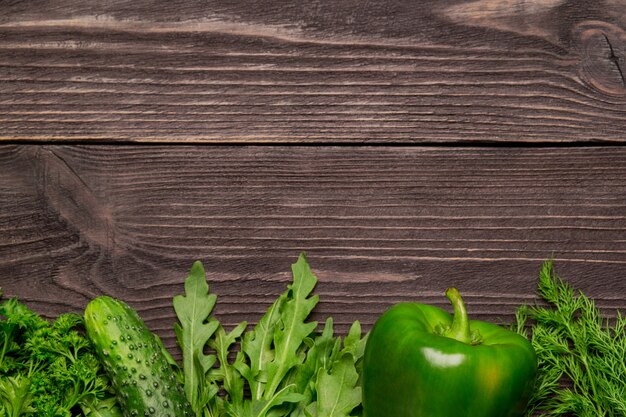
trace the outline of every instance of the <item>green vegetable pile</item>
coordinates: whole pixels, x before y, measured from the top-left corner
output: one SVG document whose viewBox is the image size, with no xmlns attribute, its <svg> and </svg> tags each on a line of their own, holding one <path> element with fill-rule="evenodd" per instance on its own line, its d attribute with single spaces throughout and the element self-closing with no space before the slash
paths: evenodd
<svg viewBox="0 0 626 417">
<path fill-rule="evenodd" d="M 178 320 L 175 331 L 182 354 L 182 367 L 178 366 L 155 335 L 149 332 L 137 314 L 124 303 L 105 296 L 96 298 L 87 306 L 86 319 L 76 314 L 62 314 L 51 324 L 14 299 L 5 300 L 0 307 L 0 350 L 0 417 L 42 416 L 49 417 L 138 417 L 142 416 L 169 417 L 187 416 L 180 404 L 169 404 L 174 395 L 159 390 L 162 382 L 156 376 L 171 375 L 183 385 L 186 399 L 196 417 L 345 417 L 361 415 L 361 369 L 366 339 L 357 320 L 344 338 L 334 335 L 332 318 L 328 318 L 320 332 L 317 323 L 308 319 L 319 298 L 312 292 L 318 281 L 302 254 L 292 268 L 293 280 L 252 329 L 244 322 L 227 331 L 212 314 L 217 298 L 209 289 L 202 264 L 195 262 L 184 284 L 184 294 L 174 297 L 173 304 Z M 141 383 L 154 385 L 154 390 L 133 388 Z M 154 373 L 144 372 L 147 364 L 152 364 Z M 86 337 L 85 322 L 87 322 L 90 337 Z"/>
<path fill-rule="evenodd" d="M 84 315 L 66 313 L 49 322 L 13 298 L 0 301 L 0 417 L 359 417 L 363 416 L 362 397 L 363 375 L 391 375 L 388 383 L 376 383 L 363 393 L 373 410 L 386 410 L 384 401 L 374 405 L 380 391 L 414 400 L 410 387 L 402 387 L 402 381 L 419 380 L 423 376 L 395 379 L 372 355 L 366 357 L 366 344 L 370 343 L 368 352 L 375 348 L 403 375 L 421 371 L 427 364 L 416 362 L 415 366 L 403 366 L 404 349 L 387 349 L 398 340 L 424 344 L 433 364 L 452 368 L 456 362 L 478 363 L 475 358 L 483 358 L 485 364 L 495 364 L 481 348 L 475 330 L 479 328 L 485 348 L 503 328 L 471 321 L 464 331 L 470 341 L 466 347 L 439 338 L 447 335 L 447 328 L 436 327 L 443 322 L 454 325 L 446 311 L 418 304 L 419 311 L 436 314 L 436 321 L 422 321 L 422 336 L 400 331 L 394 340 L 362 333 L 359 321 L 354 322 L 345 338 L 335 335 L 331 316 L 320 326 L 309 318 L 319 299 L 313 292 L 317 282 L 303 254 L 292 266 L 292 281 L 254 327 L 243 322 L 227 330 L 212 313 L 218 299 L 209 289 L 201 262 L 194 263 L 184 283 L 184 292 L 172 300 L 177 319 L 174 329 L 183 359 L 179 365 L 167 351 L 158 337 L 148 329 L 135 311 L 122 301 L 103 296 L 90 301 Z M 538 283 L 539 303 L 519 307 L 512 329 L 529 340 L 536 355 L 537 377 L 524 416 L 626 417 L 626 318 L 619 314 L 609 322 L 591 300 L 557 276 L 550 261 L 543 264 Z M 482 375 L 480 369 L 463 368 L 464 376 L 449 379 L 456 382 Z M 437 374 L 441 387 L 449 386 L 444 370 L 432 368 L 424 378 Z M 418 404 L 394 417 L 414 416 L 422 406 Z M 490 380 L 509 371 L 505 367 L 490 370 Z M 502 404 L 501 408 L 514 410 L 511 415 L 521 415 L 521 406 Z M 464 310 L 458 300 L 454 314 L 463 322 Z M 396 330 L 395 319 L 388 327 Z M 480 385 L 490 382 L 480 377 Z M 440 409 L 436 415 L 449 415 Z"/>
</svg>

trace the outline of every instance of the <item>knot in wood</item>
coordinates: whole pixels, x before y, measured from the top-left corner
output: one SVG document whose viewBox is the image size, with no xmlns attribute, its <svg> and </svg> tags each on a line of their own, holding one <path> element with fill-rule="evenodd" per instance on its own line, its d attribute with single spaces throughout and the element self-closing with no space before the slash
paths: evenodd
<svg viewBox="0 0 626 417">
<path fill-rule="evenodd" d="M 580 75 L 583 80 L 601 93 L 618 96 L 626 96 L 626 32 L 621 28 L 607 22 L 599 21 L 586 21 L 576 26 L 577 38 L 579 40 L 581 61 Z"/>
</svg>

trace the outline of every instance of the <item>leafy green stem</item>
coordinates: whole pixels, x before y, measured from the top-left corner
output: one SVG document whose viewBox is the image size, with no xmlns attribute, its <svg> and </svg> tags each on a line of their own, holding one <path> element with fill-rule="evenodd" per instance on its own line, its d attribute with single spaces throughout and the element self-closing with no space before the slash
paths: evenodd
<svg viewBox="0 0 626 417">
<path fill-rule="evenodd" d="M 278 301 L 272 304 L 268 310 L 267 315 L 267 319 L 268 323 L 275 323 L 279 314 L 279 306 L 282 304 Z M 253 385 L 253 399 L 261 399 L 266 385 L 261 381 L 256 381 Z M 256 358 L 256 363 L 263 365 L 270 360 L 269 356 L 269 351 L 265 349 L 260 349 Z M 265 331 L 261 333 L 261 338 L 259 342 L 259 346 L 268 346 L 274 334 L 269 331 Z M 259 372 L 259 368 L 255 371 Z"/>
<path fill-rule="evenodd" d="M 282 395 L 295 386 L 295 384 L 289 384 L 284 387 L 273 395 L 266 403 L 261 409 L 258 413 L 256 417 L 262 417 L 266 416 L 269 410 L 276 405 L 276 402 Z"/>
<path fill-rule="evenodd" d="M 7 351 L 7 349 L 9 342 L 9 334 L 5 332 L 4 335 L 4 340 L 3 344 L 2 351 L 0 354 L 0 368 L 1 368 L 4 361 L 5 356 Z"/>
</svg>

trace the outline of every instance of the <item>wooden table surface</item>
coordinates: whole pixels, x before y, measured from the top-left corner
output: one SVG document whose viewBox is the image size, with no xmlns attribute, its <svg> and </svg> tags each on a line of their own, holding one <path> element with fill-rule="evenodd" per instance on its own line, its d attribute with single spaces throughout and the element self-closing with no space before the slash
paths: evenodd
<svg viewBox="0 0 626 417">
<path fill-rule="evenodd" d="M 553 256 L 558 273 L 595 299 L 609 316 L 626 307 L 626 154 L 624 143 L 626 127 L 626 1 L 534 0 L 421 1 L 194 1 L 78 2 L 74 0 L 17 2 L 0 0 L 0 284 L 6 296 L 16 296 L 47 317 L 83 309 L 90 298 L 103 293 L 126 299 L 170 347 L 174 348 L 172 296 L 182 291 L 182 283 L 194 259 L 203 261 L 212 291 L 219 295 L 216 313 L 227 326 L 245 319 L 254 323 L 290 280 L 290 266 L 304 250 L 319 280 L 317 320 L 332 315 L 341 333 L 357 318 L 368 330 L 378 315 L 394 302 L 413 299 L 446 307 L 443 290 L 454 284 L 465 294 L 470 314 L 484 320 L 511 322 L 517 305 L 536 301 L 536 280 L 542 262 Z"/>
</svg>

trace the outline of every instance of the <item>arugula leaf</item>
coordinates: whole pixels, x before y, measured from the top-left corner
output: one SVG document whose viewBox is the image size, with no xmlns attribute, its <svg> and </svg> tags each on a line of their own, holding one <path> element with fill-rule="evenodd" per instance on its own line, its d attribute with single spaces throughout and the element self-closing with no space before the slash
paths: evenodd
<svg viewBox="0 0 626 417">
<path fill-rule="evenodd" d="M 302 400 L 303 396 L 301 394 L 291 391 L 292 387 L 293 386 L 289 385 L 276 392 L 269 400 L 254 400 L 244 403 L 243 412 L 242 417 L 273 417 L 286 416 L 285 411 L 272 409 L 285 403 L 296 403 Z M 231 417 L 240 417 L 232 413 Z"/>
<path fill-rule="evenodd" d="M 303 364 L 298 367 L 293 379 L 296 386 L 295 390 L 302 393 L 303 397 L 289 417 L 303 417 L 307 406 L 315 400 L 316 396 L 316 384 L 318 373 L 322 370 L 329 370 L 333 362 L 339 351 L 340 345 L 340 339 L 333 336 L 333 321 L 332 317 L 328 317 L 323 330 L 321 334 L 316 337 L 310 345 L 306 358 Z"/>
<path fill-rule="evenodd" d="M 268 364 L 267 370 L 268 380 L 264 394 L 264 398 L 268 400 L 274 396 L 286 374 L 290 370 L 304 361 L 304 355 L 299 355 L 298 351 L 305 338 L 310 335 L 317 326 L 316 322 L 305 323 L 305 321 L 319 300 L 317 295 L 309 296 L 318 281 L 306 261 L 305 255 L 301 254 L 297 262 L 292 265 L 293 282 L 289 287 L 287 298 L 280 312 L 280 321 L 274 332 L 275 359 Z"/>
<path fill-rule="evenodd" d="M 242 411 L 242 406 L 244 399 L 244 381 L 241 375 L 229 361 L 229 354 L 231 346 L 238 340 L 247 326 L 247 322 L 242 322 L 231 331 L 228 334 L 220 324 L 215 333 L 215 337 L 209 341 L 209 346 L 216 351 L 219 364 L 219 369 L 214 372 L 215 378 L 221 382 L 224 390 L 228 395 L 229 412 L 234 415 L 240 415 Z M 239 351 L 235 360 L 238 363 L 243 360 L 243 354 Z"/>
<path fill-rule="evenodd" d="M 351 354 L 353 358 L 355 363 L 357 363 L 361 360 L 364 355 L 367 338 L 367 334 L 362 338 L 362 331 L 361 326 L 359 321 L 355 321 L 351 326 L 347 335 L 344 340 L 344 345 L 343 352 Z"/>
<path fill-rule="evenodd" d="M 293 279 L 286 292 L 280 295 L 252 331 L 245 334 L 240 348 L 246 357 L 235 363 L 235 367 L 250 385 L 251 398 L 244 408 L 244 415 L 253 417 L 274 416 L 284 416 L 286 412 L 272 409 L 285 403 L 293 404 L 301 401 L 305 397 L 297 389 L 297 385 L 286 376 L 295 368 L 303 363 L 306 356 L 303 350 L 305 340 L 317 326 L 316 322 L 304 323 L 318 301 L 318 297 L 310 295 L 318 280 L 310 269 L 304 254 L 301 254 L 297 262 L 292 265 Z"/>
<path fill-rule="evenodd" d="M 175 323 L 175 331 L 179 345 L 182 351 L 183 360 L 184 386 L 185 394 L 197 414 L 203 405 L 198 402 L 202 393 L 200 389 L 201 381 L 214 364 L 216 359 L 214 355 L 205 355 L 203 351 L 205 346 L 218 327 L 218 321 L 209 316 L 215 304 L 217 297 L 213 294 L 209 294 L 209 288 L 206 281 L 204 267 L 200 262 L 195 262 L 185 282 L 185 295 L 178 295 L 174 297 L 173 304 L 179 323 Z"/>
<path fill-rule="evenodd" d="M 315 414 L 312 407 L 306 408 L 312 416 L 329 417 L 348 417 L 352 411 L 361 404 L 361 387 L 356 386 L 359 376 L 356 370 L 353 356 L 348 353 L 344 353 L 339 360 L 334 363 L 330 372 L 323 371 L 318 374 L 316 386 L 317 392 L 317 401 L 315 404 Z"/>
<path fill-rule="evenodd" d="M 359 413 L 361 401 L 361 375 L 362 361 L 367 335 L 361 338 L 361 327 L 358 321 L 354 322 L 343 342 L 343 348 L 341 348 L 341 338 L 333 336 L 333 320 L 329 316 L 321 335 L 317 336 L 307 353 L 307 357 L 304 363 L 298 370 L 296 377 L 297 384 L 304 394 L 304 398 L 292 412 L 289 417 L 298 417 L 325 416 L 330 412 L 348 416 L 350 412 Z"/>
<path fill-rule="evenodd" d="M 244 335 L 241 347 L 242 350 L 249 360 L 249 366 L 243 362 L 238 362 L 235 364 L 240 373 L 245 377 L 250 387 L 251 395 L 253 400 L 262 400 L 267 380 L 267 368 L 269 363 L 274 360 L 274 351 L 272 347 L 274 331 L 280 319 L 280 312 L 288 293 L 284 293 L 272 304 L 253 330 L 248 332 Z"/>
<path fill-rule="evenodd" d="M 328 356 L 330 363 L 326 363 L 318 369 L 315 384 L 316 401 L 313 402 L 304 409 L 304 415 L 308 417 L 346 417 L 351 416 L 353 412 L 357 413 L 361 403 L 361 383 L 360 372 L 367 336 L 361 338 L 361 327 L 359 322 L 355 320 L 343 342 L 343 348 L 339 351 L 340 338 L 336 338 L 336 342 Z"/>
</svg>

